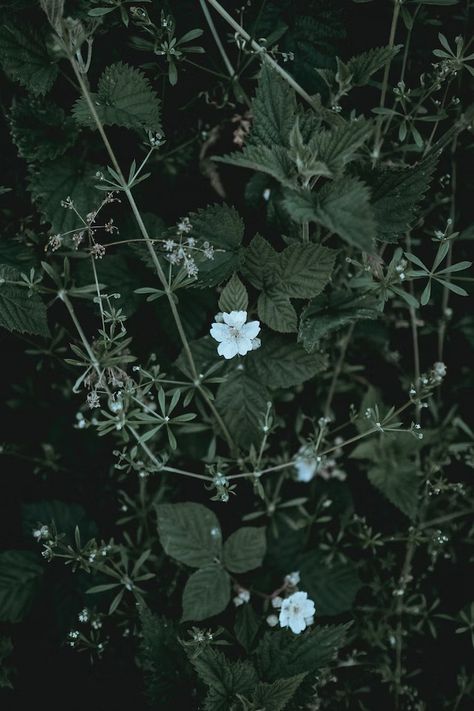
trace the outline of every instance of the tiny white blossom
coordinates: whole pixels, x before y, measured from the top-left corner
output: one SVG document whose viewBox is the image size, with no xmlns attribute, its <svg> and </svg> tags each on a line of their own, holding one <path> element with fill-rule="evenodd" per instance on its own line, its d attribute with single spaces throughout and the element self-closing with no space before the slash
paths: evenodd
<svg viewBox="0 0 474 711">
<path fill-rule="evenodd" d="M 299 584 L 300 580 L 300 575 L 299 571 L 295 571 L 285 576 L 285 583 L 291 587 L 295 587 Z"/>
<path fill-rule="evenodd" d="M 316 473 L 321 460 L 314 456 L 310 448 L 306 446 L 302 446 L 299 451 L 294 464 L 297 474 L 296 479 L 297 481 L 306 483 L 312 480 Z"/>
<path fill-rule="evenodd" d="M 269 615 L 266 619 L 267 624 L 271 627 L 275 627 L 278 623 L 278 618 L 276 615 L 272 614 L 273 615 Z"/>
<path fill-rule="evenodd" d="M 281 607 L 283 600 L 280 596 L 277 596 L 272 598 L 271 603 L 273 608 L 277 609 L 281 608 Z"/>
<path fill-rule="evenodd" d="M 233 599 L 233 604 L 237 607 L 249 602 L 250 598 L 250 591 L 249 591 L 245 589 L 241 589 L 238 593 Z"/>
<path fill-rule="evenodd" d="M 284 600 L 281 607 L 279 618 L 280 626 L 284 628 L 289 627 L 293 633 L 298 634 L 306 629 L 306 627 L 314 621 L 315 607 L 313 600 L 309 600 L 306 592 L 296 592 Z"/>
<path fill-rule="evenodd" d="M 260 341 L 256 337 L 260 331 L 260 325 L 259 321 L 253 321 L 246 323 L 247 319 L 247 311 L 233 311 L 229 313 L 223 313 L 222 316 L 224 323 L 214 322 L 210 330 L 210 334 L 215 340 L 219 342 L 217 353 L 227 359 L 232 358 L 238 354 L 243 356 L 250 351 L 259 347 Z"/>
</svg>

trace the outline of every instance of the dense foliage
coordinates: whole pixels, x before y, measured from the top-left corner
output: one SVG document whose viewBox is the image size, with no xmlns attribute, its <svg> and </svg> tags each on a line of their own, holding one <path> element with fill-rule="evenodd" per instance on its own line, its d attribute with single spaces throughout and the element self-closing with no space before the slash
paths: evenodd
<svg viewBox="0 0 474 711">
<path fill-rule="evenodd" d="M 231 1 L 3 0 L 0 4 L 3 167 L 0 192 L 0 334 L 3 364 L 0 589 L 0 694 L 8 710 L 39 702 L 51 709 L 192 709 L 246 711 L 374 709 L 459 710 L 473 707 L 474 602 L 467 575 L 472 562 L 474 435 L 469 394 L 473 387 L 472 242 L 474 49 L 471 0 L 267 0 Z"/>
</svg>

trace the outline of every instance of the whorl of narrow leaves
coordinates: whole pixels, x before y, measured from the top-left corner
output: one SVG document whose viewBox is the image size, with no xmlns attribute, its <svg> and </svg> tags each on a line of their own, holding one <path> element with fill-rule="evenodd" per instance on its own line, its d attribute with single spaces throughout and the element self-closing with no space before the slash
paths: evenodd
<svg viewBox="0 0 474 711">
<path fill-rule="evenodd" d="M 44 39 L 44 35 L 27 25 L 18 26 L 10 23 L 0 27 L 0 62 L 5 73 L 13 80 L 18 82 L 28 90 L 37 95 L 43 95 L 50 90 L 58 74 L 58 68 L 56 62 L 49 56 Z"/>
<path fill-rule="evenodd" d="M 114 124 L 126 128 L 141 130 L 161 131 L 160 113 L 160 100 L 142 71 L 121 62 L 119 62 L 106 68 L 99 80 L 97 92 L 91 96 L 96 110 L 102 123 L 108 125 Z M 96 128 L 96 124 L 85 99 L 82 97 L 75 103 L 73 111 L 74 116 L 79 123 L 90 128 Z"/>
</svg>

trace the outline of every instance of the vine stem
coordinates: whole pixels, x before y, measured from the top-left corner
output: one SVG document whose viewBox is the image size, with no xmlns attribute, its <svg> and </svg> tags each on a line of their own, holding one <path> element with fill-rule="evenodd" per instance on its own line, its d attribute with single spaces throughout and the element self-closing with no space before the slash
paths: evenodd
<svg viewBox="0 0 474 711">
<path fill-rule="evenodd" d="M 394 7 L 392 17 L 388 47 L 393 50 L 400 9 L 400 0 L 394 0 Z M 391 63 L 391 57 L 386 61 L 384 72 L 381 93 L 379 108 L 384 108 L 388 85 L 388 81 Z M 383 116 L 379 116 L 376 125 L 373 156 L 378 158 L 380 153 L 381 145 L 381 129 L 383 120 Z"/>
<path fill-rule="evenodd" d="M 328 418 L 337 383 L 337 382 L 341 373 L 348 347 L 355 327 L 355 323 L 350 325 L 350 326 L 342 343 L 339 358 L 334 371 L 327 397 L 324 409 L 324 416 Z"/>
<path fill-rule="evenodd" d="M 235 71 L 222 43 L 213 21 L 206 4 L 206 0 L 199 0 L 203 13 L 207 22 L 216 44 L 231 79 L 233 79 L 236 75 Z"/>
<path fill-rule="evenodd" d="M 81 90 L 98 130 L 113 166 L 119 177 L 125 194 L 129 203 L 140 231 L 145 241 L 159 279 L 165 292 L 179 335 L 180 339 L 188 361 L 195 386 L 211 411 L 217 422 L 226 440 L 231 451 L 235 451 L 236 447 L 228 429 L 214 405 L 202 387 L 191 350 L 180 318 L 175 299 L 157 255 L 132 193 L 126 181 L 93 102 L 87 85 L 75 59 L 71 56 L 70 61 Z"/>
<path fill-rule="evenodd" d="M 237 33 L 248 42 L 253 49 L 262 56 L 264 61 L 275 69 L 280 76 L 311 106 L 314 107 L 314 102 L 310 95 L 294 80 L 292 76 L 281 67 L 273 58 L 268 55 L 265 48 L 255 41 L 244 29 L 222 6 L 217 0 L 206 0 L 221 16 L 233 29 Z"/>
</svg>

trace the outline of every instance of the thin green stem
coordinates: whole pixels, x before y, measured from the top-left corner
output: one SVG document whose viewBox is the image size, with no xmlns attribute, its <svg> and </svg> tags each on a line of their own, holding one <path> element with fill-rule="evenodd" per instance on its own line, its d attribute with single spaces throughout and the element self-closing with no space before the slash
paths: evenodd
<svg viewBox="0 0 474 711">
<path fill-rule="evenodd" d="M 388 47 L 393 50 L 400 9 L 400 4 L 399 0 L 394 0 L 394 7 L 392 17 Z M 378 116 L 376 124 L 374 147 L 373 154 L 375 159 L 379 157 L 382 143 L 381 131 L 383 119 L 383 116 Z M 391 63 L 391 58 L 389 58 L 385 65 L 379 107 L 384 109 Z"/>
<path fill-rule="evenodd" d="M 217 46 L 230 77 L 234 78 L 236 73 L 222 43 L 212 18 L 207 7 L 205 0 L 199 0 L 203 13 L 208 24 L 209 28 Z"/>
</svg>

